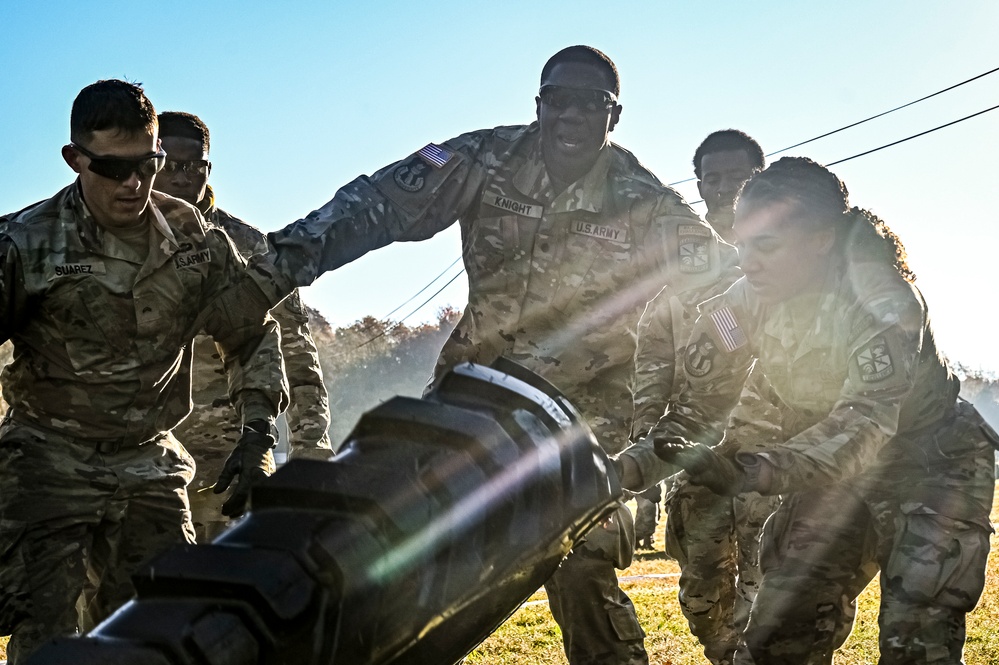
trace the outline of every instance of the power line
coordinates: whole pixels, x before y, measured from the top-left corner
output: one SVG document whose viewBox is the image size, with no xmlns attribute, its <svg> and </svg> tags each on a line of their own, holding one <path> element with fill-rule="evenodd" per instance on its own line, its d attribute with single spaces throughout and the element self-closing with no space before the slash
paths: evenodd
<svg viewBox="0 0 999 665">
<path fill-rule="evenodd" d="M 999 71 L 999 67 L 993 69 L 933 93 L 907 103 L 831 131 L 767 154 L 764 156 L 769 157 L 832 135 L 859 125 L 926 100 L 949 91 L 986 76 Z M 696 177 L 669 183 L 668 187 L 696 180 Z"/>
<path fill-rule="evenodd" d="M 420 290 L 404 302 L 399 305 L 383 317 L 383 320 L 388 320 L 390 316 L 412 301 L 421 294 L 431 287 L 431 285 L 439 279 L 463 258 L 460 256 L 435 277 Z"/>
<path fill-rule="evenodd" d="M 867 118 L 826 133 L 767 154 L 767 157 L 795 148 L 856 126 L 931 98 L 993 73 L 999 71 L 999 67 L 993 69 L 951 86 L 921 98 Z"/>
<path fill-rule="evenodd" d="M 358 345 L 354 348 L 361 348 L 371 343 L 393 331 L 401 325 L 404 321 L 418 312 L 423 307 L 431 301 L 445 289 L 449 286 L 460 276 L 465 272 L 463 267 L 452 278 L 433 294 L 408 314 L 400 319 L 396 325 L 387 328 L 381 332 Z M 456 260 L 451 266 L 458 262 Z M 426 286 L 423 290 L 426 290 Z"/>
<path fill-rule="evenodd" d="M 826 164 L 827 167 L 838 164 L 891 147 L 915 138 L 922 136 L 958 123 L 999 108 L 998 105 L 945 124 L 885 145 L 842 159 Z"/>
<path fill-rule="evenodd" d="M 994 110 L 999 109 L 997 105 L 939 126 L 858 154 L 826 164 L 827 167 L 835 165 L 885 149 L 928 134 Z M 830 135 L 906 107 L 955 88 L 999 70 L 996 68 L 960 83 L 922 98 L 895 108 L 864 120 L 856 122 L 833 131 L 768 154 L 770 156 Z M 385 318 L 394 313 L 410 302 L 426 290 L 461 259 L 460 255 L 440 274 L 413 296 L 390 312 Z M 401 319 L 400 324 L 418 311 L 457 279 L 465 271 L 463 269 L 452 277 L 449 281 L 414 310 Z M 359 348 L 385 335 L 398 326 L 394 326 L 357 346 Z M 691 178 L 686 180 L 678 181 L 669 185 L 684 183 L 696 178 Z M 693 205 L 703 202 L 703 200 L 689 204 Z"/>
</svg>

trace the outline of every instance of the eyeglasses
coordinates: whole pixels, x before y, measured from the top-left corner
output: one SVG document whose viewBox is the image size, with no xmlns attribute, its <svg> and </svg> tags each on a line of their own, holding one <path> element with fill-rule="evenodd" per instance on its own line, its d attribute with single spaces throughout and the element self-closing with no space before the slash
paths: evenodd
<svg viewBox="0 0 999 665">
<path fill-rule="evenodd" d="M 100 176 L 121 182 L 127 180 L 134 172 L 143 178 L 150 178 L 163 169 L 167 154 L 161 150 L 142 157 L 134 158 L 126 158 L 103 156 L 97 155 L 77 144 L 71 143 L 70 147 L 89 158 L 88 170 Z"/>
<path fill-rule="evenodd" d="M 163 171 L 165 175 L 171 176 L 179 172 L 182 172 L 189 177 L 197 175 L 204 176 L 208 174 L 210 169 L 211 163 L 207 160 L 175 160 L 168 157 L 164 166 Z"/>
<path fill-rule="evenodd" d="M 582 111 L 589 113 L 605 112 L 617 103 L 617 97 L 612 93 L 603 90 L 570 88 L 549 84 L 541 87 L 538 95 L 543 103 L 557 110 L 564 110 L 574 106 Z"/>
</svg>

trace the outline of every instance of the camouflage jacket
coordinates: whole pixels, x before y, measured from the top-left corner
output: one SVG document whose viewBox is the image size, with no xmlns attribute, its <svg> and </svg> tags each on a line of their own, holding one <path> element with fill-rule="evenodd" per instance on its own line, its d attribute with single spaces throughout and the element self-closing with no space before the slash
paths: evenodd
<svg viewBox="0 0 999 665">
<path fill-rule="evenodd" d="M 722 295 L 703 304 L 685 359 L 686 384 L 675 409 L 655 427 L 656 434 L 673 434 L 710 444 L 718 442 L 752 365 L 756 360 L 794 421 L 784 425 L 796 434 L 774 450 L 763 453 L 775 467 L 773 494 L 815 487 L 860 475 L 885 459 L 901 461 L 919 456 L 908 447 L 914 438 L 909 436 L 939 422 L 954 405 L 960 385 L 936 350 L 923 297 L 914 286 L 904 281 L 889 265 L 860 264 L 832 269 L 818 302 L 803 303 L 792 301 L 769 306 L 761 304 L 743 279 Z M 676 470 L 656 457 L 650 442 L 640 442 L 624 453 L 636 461 L 647 485 Z M 811 322 L 808 330 L 795 330 L 794 320 Z"/>
<path fill-rule="evenodd" d="M 696 302 L 682 302 L 679 295 L 663 291 L 647 304 L 639 323 L 636 356 L 635 404 L 635 424 L 632 436 L 634 440 L 639 440 L 648 433 L 678 396 L 685 378 L 682 361 L 687 351 L 687 343 L 697 316 L 698 303 L 724 293 L 742 274 L 732 254 L 732 264 L 725 267 L 719 280 L 702 292 L 690 292 L 681 295 L 692 296 Z M 752 372 L 732 413 L 725 437 L 726 446 L 749 452 L 767 448 L 782 441 L 780 404 L 762 371 L 758 369 Z M 723 240 L 732 240 L 730 227 L 719 228 L 708 215 L 707 221 Z"/>
<path fill-rule="evenodd" d="M 246 267 L 224 233 L 207 226 L 199 213 L 189 205 L 153 191 L 149 208 L 149 251 L 144 263 L 129 246 L 96 224 L 73 183 L 51 198 L 12 216 L 0 230 L 0 340 L 12 340 L 15 360 L 2 373 L 4 395 L 16 420 L 85 439 L 117 440 L 124 444 L 138 443 L 172 428 L 189 412 L 191 342 L 200 326 L 209 331 L 224 350 L 232 397 L 243 420 L 273 419 L 287 398 L 273 334 L 274 324 L 235 315 L 218 303 L 211 305 L 219 293 L 238 282 Z M 248 366 L 243 358 L 273 360 Z"/>
<path fill-rule="evenodd" d="M 584 414 L 604 448 L 613 453 L 624 448 L 631 432 L 635 328 L 644 304 L 665 285 L 679 292 L 715 281 L 720 264 L 718 239 L 673 190 L 664 187 L 631 153 L 611 143 L 589 173 L 561 193 L 553 191 L 541 154 L 538 124 L 475 131 L 424 149 L 367 177 L 362 177 L 343 187 L 329 204 L 270 236 L 272 255 L 249 272 L 269 301 L 275 301 L 294 286 L 307 284 L 321 274 L 391 242 L 426 239 L 457 221 L 462 231 L 463 257 L 469 285 L 469 300 L 463 316 L 441 353 L 435 376 L 465 360 L 488 363 L 502 354 L 521 362 L 559 386 Z"/>
<path fill-rule="evenodd" d="M 290 433 L 289 442 L 292 452 L 317 449 L 329 449 L 329 402 L 318 357 L 318 352 L 308 326 L 308 314 L 296 290 L 270 312 L 280 327 L 280 348 L 290 394 L 290 402 L 285 415 Z M 227 397 L 225 371 L 218 352 L 210 336 L 201 333 L 195 340 L 192 373 L 192 396 L 195 410 L 173 432 L 189 450 L 198 464 L 198 475 L 213 482 L 241 433 L 239 423 L 233 422 Z M 266 237 L 260 231 L 216 206 L 211 187 L 199 207 L 207 221 L 224 230 L 244 258 L 267 251 Z"/>
</svg>

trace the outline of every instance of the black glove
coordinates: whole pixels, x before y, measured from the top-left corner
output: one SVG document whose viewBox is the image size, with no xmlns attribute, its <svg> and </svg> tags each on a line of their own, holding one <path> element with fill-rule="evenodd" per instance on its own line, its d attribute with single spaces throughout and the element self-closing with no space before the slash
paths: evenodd
<svg viewBox="0 0 999 665">
<path fill-rule="evenodd" d="M 244 513 L 251 485 L 272 473 L 274 466 L 273 457 L 270 451 L 277 441 L 271 434 L 270 424 L 262 420 L 255 420 L 244 425 L 243 432 L 234 449 L 227 459 L 213 489 L 214 494 L 221 494 L 228 489 L 233 479 L 237 480 L 234 490 L 221 507 L 222 515 L 229 517 L 238 517 Z"/>
<path fill-rule="evenodd" d="M 681 466 L 688 474 L 691 484 L 706 487 L 715 493 L 724 496 L 734 496 L 746 491 L 746 475 L 741 465 L 720 454 L 710 447 L 700 443 L 691 443 L 680 437 L 664 437 L 654 439 L 655 454 L 665 461 Z"/>
</svg>

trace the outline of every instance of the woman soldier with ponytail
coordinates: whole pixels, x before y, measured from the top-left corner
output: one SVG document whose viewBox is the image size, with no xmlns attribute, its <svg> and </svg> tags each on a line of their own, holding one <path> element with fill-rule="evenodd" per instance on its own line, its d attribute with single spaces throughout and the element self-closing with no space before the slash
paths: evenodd
<svg viewBox="0 0 999 665">
<path fill-rule="evenodd" d="M 750 491 L 783 496 L 782 504 L 765 528 L 761 548 L 763 579 L 744 638 L 757 665 L 831 663 L 844 596 L 856 597 L 876 571 L 881 570 L 880 645 L 882 664 L 962 663 L 966 613 L 974 608 L 983 589 L 989 544 L 996 436 L 970 404 L 958 398 L 959 382 L 936 349 L 925 302 L 915 285 L 900 239 L 873 213 L 849 206 L 847 187 L 826 168 L 806 158 L 783 158 L 747 182 L 738 202 L 734 227 L 745 277 L 724 294 L 703 304 L 685 356 L 688 382 L 677 403 L 647 438 L 621 454 L 617 462 L 625 487 L 638 491 L 683 468 L 694 482 L 726 496 Z M 788 441 L 773 451 L 752 454 L 726 449 L 721 436 L 744 379 L 757 362 L 785 405 Z"/>
</svg>

